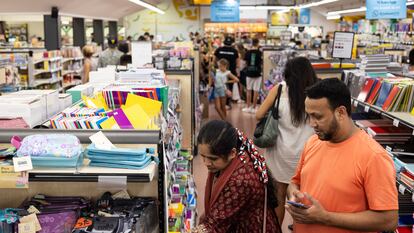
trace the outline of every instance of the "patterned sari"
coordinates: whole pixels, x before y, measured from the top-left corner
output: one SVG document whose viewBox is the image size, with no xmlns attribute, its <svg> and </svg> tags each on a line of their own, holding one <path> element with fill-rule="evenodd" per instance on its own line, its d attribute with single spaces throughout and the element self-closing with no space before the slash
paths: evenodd
<svg viewBox="0 0 414 233">
<path fill-rule="evenodd" d="M 265 202 L 266 196 L 266 191 L 267 175 L 264 160 L 254 148 L 253 144 L 249 145 L 247 143 L 252 143 L 243 136 L 246 147 L 253 147 L 254 150 L 240 150 L 254 153 L 253 155 L 248 153 L 239 153 L 239 157 L 234 158 L 228 166 L 217 176 L 213 173 L 209 173 L 206 186 L 205 199 L 205 218 L 201 220 L 200 225 L 193 230 L 194 233 L 224 233 L 228 232 L 241 233 L 263 233 L 265 224 L 264 217 L 266 215 L 266 233 L 272 233 L 279 232 L 276 217 L 270 206 Z M 266 214 L 264 212 L 264 206 L 266 203 Z"/>
</svg>

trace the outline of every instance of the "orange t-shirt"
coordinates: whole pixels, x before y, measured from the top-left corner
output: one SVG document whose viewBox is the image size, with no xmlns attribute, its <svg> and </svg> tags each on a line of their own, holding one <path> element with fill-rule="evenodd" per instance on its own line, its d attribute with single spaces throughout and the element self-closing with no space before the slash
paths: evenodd
<svg viewBox="0 0 414 233">
<path fill-rule="evenodd" d="M 299 185 L 301 192 L 306 192 L 319 201 L 326 210 L 332 212 L 350 213 L 361 212 L 367 210 L 398 210 L 398 196 L 396 188 L 396 174 L 392 159 L 387 153 L 378 143 L 361 129 L 350 138 L 340 143 L 334 143 L 319 140 L 316 135 L 312 136 L 305 145 L 296 173 L 292 179 L 292 183 Z M 320 225 L 304 224 L 295 224 L 295 233 L 355 233 L 358 231 L 353 231 Z"/>
</svg>

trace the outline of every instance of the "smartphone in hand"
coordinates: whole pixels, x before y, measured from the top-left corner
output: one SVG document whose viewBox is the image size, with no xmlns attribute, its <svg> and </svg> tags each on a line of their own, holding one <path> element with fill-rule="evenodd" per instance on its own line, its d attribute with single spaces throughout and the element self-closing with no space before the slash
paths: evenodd
<svg viewBox="0 0 414 233">
<path fill-rule="evenodd" d="M 287 201 L 288 204 L 294 206 L 298 208 L 305 209 L 309 209 L 307 208 L 311 207 L 304 204 L 292 201 Z"/>
</svg>

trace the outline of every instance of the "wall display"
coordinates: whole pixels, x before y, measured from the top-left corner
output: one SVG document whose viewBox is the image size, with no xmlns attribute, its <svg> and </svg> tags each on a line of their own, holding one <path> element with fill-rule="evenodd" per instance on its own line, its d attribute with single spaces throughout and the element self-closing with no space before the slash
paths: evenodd
<svg viewBox="0 0 414 233">
<path fill-rule="evenodd" d="M 334 58 L 348 58 L 348 59 L 352 58 L 352 52 L 353 48 L 354 36 L 355 34 L 351 32 L 335 32 L 334 37 L 333 53 L 332 56 Z"/>
<path fill-rule="evenodd" d="M 240 8 L 239 10 L 240 5 L 239 0 L 230 1 L 224 0 L 216 0 L 212 2 L 211 7 L 211 21 L 214 22 L 239 22 L 240 20 Z"/>
<path fill-rule="evenodd" d="M 167 12 L 161 16 L 149 10 L 144 10 L 130 15 L 124 18 L 125 31 L 127 36 L 132 36 L 133 40 L 137 40 L 139 36 L 147 32 L 157 37 L 161 36 L 164 41 L 175 41 L 178 39 L 179 41 L 188 40 L 188 36 L 190 32 L 201 31 L 199 20 L 200 18 L 200 12 L 199 7 L 191 5 L 189 0 L 168 0 L 156 6 Z"/>
<path fill-rule="evenodd" d="M 406 13 L 407 9 L 406 4 L 406 0 L 367 0 L 366 3 L 366 18 L 369 19 L 399 19 L 406 18 Z"/>
<path fill-rule="evenodd" d="M 290 11 L 286 12 L 276 11 L 272 11 L 270 12 L 271 16 L 270 15 L 271 21 L 271 25 L 275 26 L 278 25 L 300 24 L 309 24 L 310 22 L 311 14 L 310 9 L 305 8 L 307 9 L 291 9 Z"/>
</svg>

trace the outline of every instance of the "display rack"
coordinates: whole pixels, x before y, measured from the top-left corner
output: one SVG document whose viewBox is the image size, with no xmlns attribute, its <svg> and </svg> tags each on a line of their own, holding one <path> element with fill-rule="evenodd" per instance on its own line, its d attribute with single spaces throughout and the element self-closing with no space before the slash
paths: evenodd
<svg viewBox="0 0 414 233">
<path fill-rule="evenodd" d="M 159 210 L 159 226 L 160 232 L 164 232 L 166 224 L 165 221 L 165 210 L 166 203 L 165 188 L 164 147 L 160 131 L 114 130 L 103 130 L 103 132 L 112 143 L 126 147 L 152 146 L 156 147 L 159 161 L 159 165 L 152 164 L 146 168 L 141 170 L 120 169 L 89 167 L 84 166 L 77 169 L 36 169 L 29 172 L 29 189 L 0 189 L 0 194 L 2 198 L 0 201 L 0 207 L 17 207 L 27 198 L 35 195 L 39 193 L 50 195 L 63 196 L 86 196 L 96 200 L 104 191 L 100 186 L 98 181 L 100 177 L 114 176 L 121 177 L 126 179 L 129 193 L 134 196 L 148 196 L 157 197 L 160 203 Z M 0 143 L 8 144 L 12 136 L 24 137 L 29 135 L 38 134 L 57 134 L 61 133 L 70 134 L 77 136 L 82 144 L 90 144 L 89 137 L 99 131 L 95 130 L 64 130 L 42 129 L 24 129 L 20 130 L 6 129 L 0 131 Z"/>
</svg>

